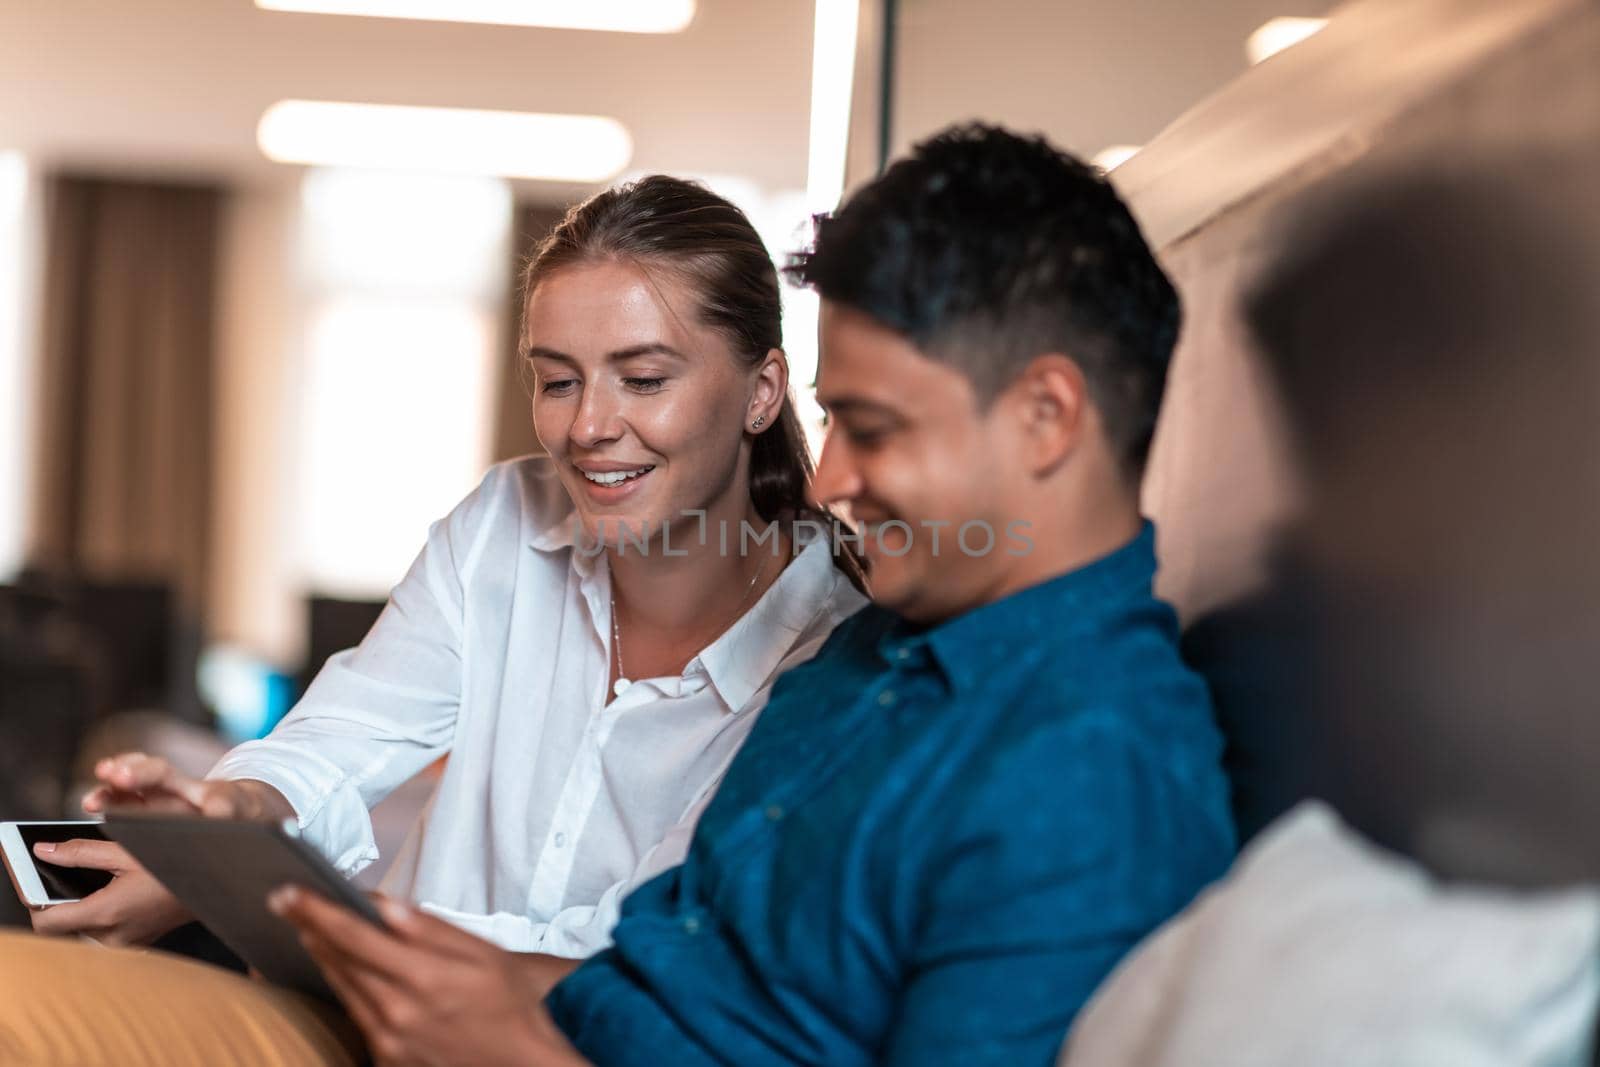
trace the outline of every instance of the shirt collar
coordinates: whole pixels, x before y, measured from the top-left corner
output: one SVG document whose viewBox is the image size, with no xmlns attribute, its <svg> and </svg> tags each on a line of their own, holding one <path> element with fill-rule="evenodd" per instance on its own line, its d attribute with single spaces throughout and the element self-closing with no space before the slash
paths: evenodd
<svg viewBox="0 0 1600 1067">
<path fill-rule="evenodd" d="M 848 581 L 835 565 L 826 538 L 809 542 L 749 609 L 685 667 L 685 676 L 702 669 L 730 713 L 745 711 L 756 693 L 768 683 L 797 640 L 840 593 L 838 583 Z M 609 570 L 604 568 L 605 585 L 600 584 L 603 566 L 596 563 L 602 554 L 582 540 L 577 512 L 570 507 L 563 515 L 535 532 L 528 542 L 532 548 L 543 553 L 573 548 L 571 561 L 581 580 L 584 595 L 595 618 L 604 618 L 599 609 L 609 594 Z"/>
<path fill-rule="evenodd" d="M 747 709 L 755 695 L 769 682 L 797 641 L 829 607 L 846 578 L 834 564 L 828 540 L 823 537 L 806 545 L 758 600 L 732 626 L 695 657 L 730 712 L 739 713 Z"/>
<path fill-rule="evenodd" d="M 1086 627 L 1117 609 L 1133 593 L 1149 594 L 1156 567 L 1153 524 L 1144 520 L 1137 536 L 1111 553 L 1068 572 L 923 630 L 905 621 L 887 631 L 878 650 L 890 663 L 932 655 L 956 691 L 972 689 L 998 670 L 1025 665 L 1046 654 L 1065 637 L 1082 633 Z"/>
<path fill-rule="evenodd" d="M 554 520 L 535 530 L 529 538 L 529 544 L 533 549 L 543 552 L 553 552 L 576 545 L 579 520 L 575 510 L 568 501 L 567 507 Z"/>
</svg>

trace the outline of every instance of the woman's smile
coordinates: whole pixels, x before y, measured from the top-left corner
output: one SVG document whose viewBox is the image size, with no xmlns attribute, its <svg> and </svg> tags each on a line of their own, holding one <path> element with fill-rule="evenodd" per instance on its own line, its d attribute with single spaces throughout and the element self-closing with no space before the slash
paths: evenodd
<svg viewBox="0 0 1600 1067">
<path fill-rule="evenodd" d="M 617 504 L 632 498 L 655 469 L 655 464 L 641 464 L 629 465 L 611 462 L 587 461 L 573 465 L 582 478 L 582 485 L 585 495 L 595 504 L 606 506 Z"/>
</svg>

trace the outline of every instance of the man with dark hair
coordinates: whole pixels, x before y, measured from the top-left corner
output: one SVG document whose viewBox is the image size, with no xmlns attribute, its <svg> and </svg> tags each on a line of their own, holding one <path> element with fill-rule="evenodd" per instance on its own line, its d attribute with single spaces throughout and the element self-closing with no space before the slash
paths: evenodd
<svg viewBox="0 0 1600 1067">
<path fill-rule="evenodd" d="M 1223 871 L 1234 848 L 1219 741 L 1204 683 L 1179 661 L 1175 615 L 1153 596 L 1154 530 L 1138 514 L 1138 485 L 1179 320 L 1178 300 L 1124 207 L 1099 173 L 1037 140 L 973 125 L 928 140 L 819 225 L 815 246 L 789 269 L 822 294 L 820 398 L 833 421 L 815 479 L 815 494 L 854 513 L 876 603 L 839 627 L 815 659 L 785 675 L 699 824 L 687 861 L 626 899 L 614 943 L 552 990 L 541 1012 L 503 1027 L 506 1062 L 630 1064 L 1047 1064 L 1085 1000 L 1125 953 Z M 361 924 L 305 899 L 289 910 L 321 942 L 323 960 L 361 956 Z M 419 1063 L 451 1060 L 438 1011 L 419 1003 L 396 1015 L 394 1048 L 419 1048 Z M 392 910 L 399 936 L 427 939 L 429 919 Z"/>
</svg>

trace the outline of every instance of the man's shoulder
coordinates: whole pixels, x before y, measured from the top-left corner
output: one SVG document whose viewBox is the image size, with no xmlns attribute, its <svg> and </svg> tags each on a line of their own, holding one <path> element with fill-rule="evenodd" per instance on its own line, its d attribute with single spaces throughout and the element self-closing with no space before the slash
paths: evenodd
<svg viewBox="0 0 1600 1067">
<path fill-rule="evenodd" d="M 999 754 L 1011 760 L 1056 761 L 1066 765 L 1095 760 L 1098 752 L 1112 748 L 1182 771 L 1186 777 L 1220 768 L 1222 742 L 1207 684 L 1183 661 L 1175 645 L 1163 635 L 1144 632 L 1107 645 L 1099 655 L 1084 660 L 1072 671 L 1052 671 L 1046 663 L 1031 683 L 1022 685 L 1015 701 L 1001 716 L 996 741 Z"/>
<path fill-rule="evenodd" d="M 1150 814 L 1150 805 L 1171 815 L 1174 805 L 1202 814 L 1206 822 L 1220 821 L 1226 815 L 1228 787 L 1222 769 L 1223 742 L 1205 681 L 1185 664 L 1171 635 L 1153 612 L 1147 622 L 1135 623 L 1096 643 L 1094 654 L 1045 646 L 1040 655 L 1015 671 L 994 674 L 995 701 L 972 700 L 963 710 L 961 731 L 975 731 L 971 786 L 1001 809 L 1030 803 L 1095 808 L 1118 803 Z M 970 714 L 987 703 L 993 714 L 982 716 Z"/>
</svg>

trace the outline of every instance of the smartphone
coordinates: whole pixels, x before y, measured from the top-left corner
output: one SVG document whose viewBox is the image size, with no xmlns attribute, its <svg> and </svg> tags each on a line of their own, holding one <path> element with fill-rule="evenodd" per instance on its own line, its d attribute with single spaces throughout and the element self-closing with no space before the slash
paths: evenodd
<svg viewBox="0 0 1600 1067">
<path fill-rule="evenodd" d="M 77 839 L 108 840 L 99 822 L 94 821 L 0 822 L 0 853 L 17 894 L 29 908 L 37 910 L 58 904 L 75 902 L 110 884 L 113 875 L 106 871 L 55 865 L 35 856 L 33 847 L 42 842 L 59 843 Z"/>
</svg>

